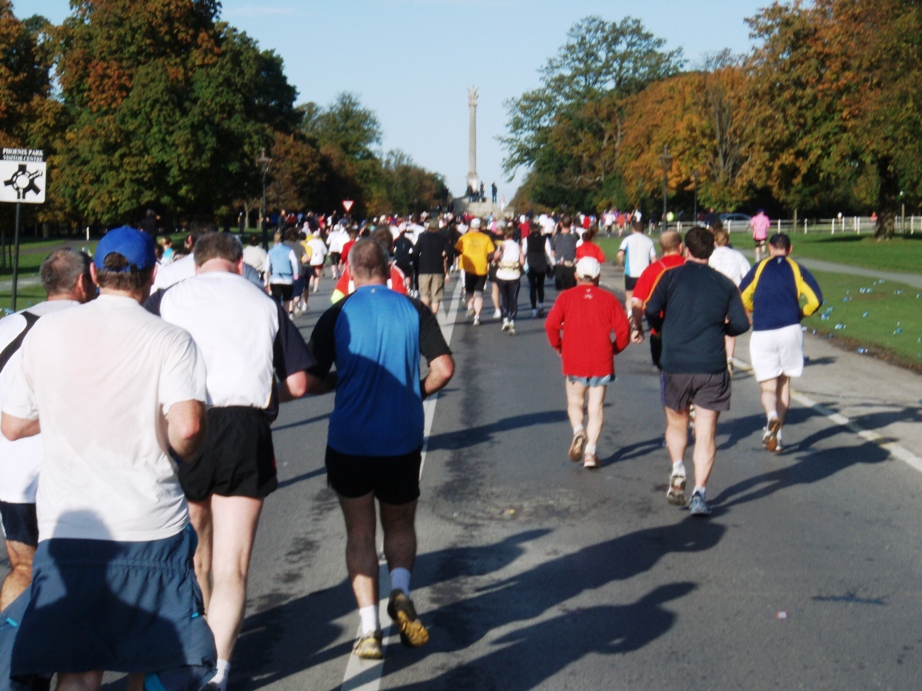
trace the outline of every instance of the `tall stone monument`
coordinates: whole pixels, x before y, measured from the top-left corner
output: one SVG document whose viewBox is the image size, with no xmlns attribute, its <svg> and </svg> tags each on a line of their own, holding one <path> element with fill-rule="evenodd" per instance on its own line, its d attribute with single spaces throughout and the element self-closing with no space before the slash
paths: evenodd
<svg viewBox="0 0 922 691">
<path fill-rule="evenodd" d="M 468 98 L 469 106 L 469 171 L 467 175 L 467 180 L 468 186 L 476 192 L 479 192 L 479 186 L 480 182 L 476 169 L 476 111 L 478 103 L 478 92 L 477 88 L 472 86 L 469 90 Z"/>
</svg>

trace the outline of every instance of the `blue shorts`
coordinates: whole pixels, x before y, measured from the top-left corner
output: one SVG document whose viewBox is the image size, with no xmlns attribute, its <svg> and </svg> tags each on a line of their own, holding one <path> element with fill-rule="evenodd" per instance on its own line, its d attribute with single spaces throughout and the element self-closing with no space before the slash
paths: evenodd
<svg viewBox="0 0 922 691">
<path fill-rule="evenodd" d="M 292 298 L 298 298 L 304 293 L 307 281 L 306 278 L 300 277 L 293 281 L 292 288 Z"/>
<path fill-rule="evenodd" d="M 40 542 L 34 560 L 31 594 L 13 645 L 11 671 L 14 676 L 100 670 L 129 673 L 147 673 L 184 668 L 213 669 L 216 661 L 215 642 L 205 619 L 201 593 L 195 578 L 192 560 L 198 540 L 190 525 L 173 537 L 147 542 L 121 542 L 101 540 L 54 538 Z"/>
<path fill-rule="evenodd" d="M 568 380 L 572 383 L 579 383 L 586 387 L 595 387 L 606 386 L 614 381 L 614 377 L 611 375 L 607 375 L 602 377 L 587 377 L 567 376 Z"/>
</svg>

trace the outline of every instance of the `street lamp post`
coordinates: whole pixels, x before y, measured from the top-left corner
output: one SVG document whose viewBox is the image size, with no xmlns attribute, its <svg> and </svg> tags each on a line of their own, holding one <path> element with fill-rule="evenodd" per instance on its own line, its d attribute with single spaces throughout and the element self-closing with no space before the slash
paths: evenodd
<svg viewBox="0 0 922 691">
<path fill-rule="evenodd" d="M 697 168 L 692 172 L 692 177 L 694 184 L 694 213 L 693 220 L 696 225 L 698 221 L 698 216 L 697 212 L 698 206 L 698 186 L 700 179 L 700 174 Z"/>
<path fill-rule="evenodd" d="M 270 167 L 272 159 L 266 156 L 264 148 L 255 162 L 259 165 L 262 175 L 262 197 L 260 221 L 260 226 L 262 233 L 262 240 L 263 248 L 268 251 L 269 247 L 268 228 L 265 222 L 266 214 L 266 177 Z"/>
<path fill-rule="evenodd" d="M 668 151 L 668 145 L 664 145 L 664 153 L 660 156 L 663 172 L 663 212 L 662 219 L 663 229 L 666 229 L 667 203 L 668 174 L 673 158 Z"/>
</svg>

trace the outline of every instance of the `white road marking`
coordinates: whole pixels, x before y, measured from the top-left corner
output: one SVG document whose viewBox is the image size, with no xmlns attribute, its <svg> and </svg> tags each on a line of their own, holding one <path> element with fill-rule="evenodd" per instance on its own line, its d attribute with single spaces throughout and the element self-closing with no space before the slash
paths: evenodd
<svg viewBox="0 0 922 691">
<path fill-rule="evenodd" d="M 379 691 L 384 664 L 384 660 L 363 660 L 350 653 L 341 691 Z M 390 636 L 391 621 L 386 611 L 387 602 L 390 592 L 390 580 L 386 562 L 382 561 L 379 565 L 379 618 L 381 622 L 383 639 L 382 648 L 386 652 Z M 446 318 L 440 310 L 439 319 L 446 342 L 450 345 L 454 324 L 462 297 L 462 281 L 457 280 L 452 303 Z M 430 434 L 439 393 L 436 393 L 424 402 L 425 421 L 420 479 L 424 468 Z M 362 633 L 360 624 L 356 633 L 356 641 Z"/>
<path fill-rule="evenodd" d="M 807 396 L 791 389 L 791 397 L 802 405 L 814 410 L 836 424 L 846 428 L 865 440 L 876 444 L 881 448 L 889 452 L 892 456 L 901 460 L 918 472 L 922 473 L 922 458 L 895 442 L 889 441 L 884 437 L 876 432 L 864 429 L 846 417 L 815 401 Z M 753 371 L 750 364 L 737 358 L 733 358 L 734 366 L 749 372 Z"/>
</svg>

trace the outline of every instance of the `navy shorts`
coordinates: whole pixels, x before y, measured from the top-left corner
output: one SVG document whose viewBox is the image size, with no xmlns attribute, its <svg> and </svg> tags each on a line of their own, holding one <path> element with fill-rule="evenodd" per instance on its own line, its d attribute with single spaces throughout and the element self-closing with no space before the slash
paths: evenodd
<svg viewBox="0 0 922 691">
<path fill-rule="evenodd" d="M 355 456 L 341 453 L 327 445 L 325 462 L 329 485 L 340 495 L 346 498 L 358 498 L 373 492 L 378 500 L 391 505 L 402 505 L 414 501 L 420 496 L 419 485 L 419 477 L 421 462 L 421 447 L 407 454 L 395 456 Z"/>
<path fill-rule="evenodd" d="M 0 501 L 0 525 L 6 540 L 25 544 L 34 547 L 38 546 L 38 528 L 35 503 L 9 503 Z"/>
<path fill-rule="evenodd" d="M 691 403 L 701 408 L 714 411 L 726 411 L 730 409 L 731 383 L 729 372 L 725 369 L 720 372 L 711 374 L 693 374 L 661 372 L 661 390 L 663 405 L 673 410 L 680 411 L 686 410 Z"/>
<path fill-rule="evenodd" d="M 306 286 L 307 280 L 307 276 L 303 276 L 305 277 L 300 277 L 294 280 L 292 286 L 292 297 L 297 298 L 301 296 L 304 292 Z"/>
<path fill-rule="evenodd" d="M 192 559 L 197 543 L 193 529 L 189 526 L 172 537 L 146 542 L 121 542 L 104 540 L 53 538 L 40 542 L 35 556 L 29 604 L 26 608 L 13 645 L 11 671 L 14 676 L 100 670 L 129 673 L 144 673 L 188 667 L 213 668 L 216 661 L 215 642 L 205 619 L 201 592 L 195 578 Z"/>
</svg>

